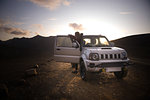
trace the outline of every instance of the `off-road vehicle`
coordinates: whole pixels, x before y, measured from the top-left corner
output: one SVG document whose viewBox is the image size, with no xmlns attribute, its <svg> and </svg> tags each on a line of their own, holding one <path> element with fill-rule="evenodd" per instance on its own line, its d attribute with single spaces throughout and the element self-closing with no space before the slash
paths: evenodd
<svg viewBox="0 0 150 100">
<path fill-rule="evenodd" d="M 85 80 L 88 78 L 87 75 L 90 72 L 113 72 L 118 79 L 121 79 L 127 75 L 127 68 L 129 60 L 127 57 L 127 53 L 124 49 L 116 47 L 114 47 L 114 44 L 108 40 L 105 36 L 99 35 L 85 35 L 82 37 L 82 41 L 80 45 L 77 41 L 73 42 L 71 40 L 69 36 L 59 35 L 60 36 L 56 36 L 55 41 L 54 55 L 55 61 L 65 62 L 70 63 L 76 63 L 80 64 L 80 74 L 82 79 Z"/>
</svg>

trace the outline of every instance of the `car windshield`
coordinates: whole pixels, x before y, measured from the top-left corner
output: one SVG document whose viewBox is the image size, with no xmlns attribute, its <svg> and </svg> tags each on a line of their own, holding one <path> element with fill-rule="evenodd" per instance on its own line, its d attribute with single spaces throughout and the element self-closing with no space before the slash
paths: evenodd
<svg viewBox="0 0 150 100">
<path fill-rule="evenodd" d="M 106 38 L 107 37 L 101 36 L 88 36 L 86 37 L 87 36 L 83 37 L 83 47 L 110 47 L 110 43 L 109 42 Z"/>
</svg>

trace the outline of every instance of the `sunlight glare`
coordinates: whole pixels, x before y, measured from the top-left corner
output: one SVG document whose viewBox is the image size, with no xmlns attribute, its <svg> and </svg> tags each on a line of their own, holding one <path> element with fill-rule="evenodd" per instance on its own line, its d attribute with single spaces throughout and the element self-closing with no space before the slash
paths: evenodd
<svg viewBox="0 0 150 100">
<path fill-rule="evenodd" d="M 86 19 L 85 20 L 81 20 L 80 24 L 81 23 L 82 23 L 84 27 L 83 33 L 90 35 L 94 35 L 92 34 L 99 35 L 103 35 L 109 38 L 110 39 L 114 39 L 122 37 L 123 33 L 119 27 L 107 22 L 102 21 L 98 20 L 94 20 Z"/>
</svg>

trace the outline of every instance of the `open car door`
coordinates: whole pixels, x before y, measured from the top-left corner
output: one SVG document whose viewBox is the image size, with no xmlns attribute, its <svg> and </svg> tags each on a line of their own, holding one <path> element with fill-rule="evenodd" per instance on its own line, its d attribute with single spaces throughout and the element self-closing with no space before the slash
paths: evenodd
<svg viewBox="0 0 150 100">
<path fill-rule="evenodd" d="M 80 51 L 79 44 L 77 43 L 75 43 L 79 46 L 77 47 L 73 47 L 73 44 L 69 36 L 57 36 L 55 39 L 54 55 L 54 57 L 55 61 L 62 62 L 75 63 L 79 63 L 80 55 Z"/>
</svg>

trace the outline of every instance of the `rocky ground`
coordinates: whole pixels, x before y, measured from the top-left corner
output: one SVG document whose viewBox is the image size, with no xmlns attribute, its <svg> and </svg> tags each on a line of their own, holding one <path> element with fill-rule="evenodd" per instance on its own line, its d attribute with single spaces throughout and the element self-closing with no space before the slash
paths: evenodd
<svg viewBox="0 0 150 100">
<path fill-rule="evenodd" d="M 0 75 L 0 82 L 1 86 L 0 87 L 0 91 L 1 95 L 0 96 L 1 100 L 56 100 L 150 100 L 150 82 L 149 78 L 150 68 L 149 64 L 145 63 L 140 63 L 140 61 L 136 61 L 133 65 L 129 67 L 129 72 L 127 76 L 127 77 L 122 80 L 117 80 L 114 75 L 113 73 L 92 74 L 89 80 L 85 81 L 84 81 L 80 78 L 80 74 L 73 74 L 72 71 L 73 69 L 69 63 L 65 63 L 55 62 L 51 56 L 51 58 L 47 57 L 40 57 L 36 58 L 33 58 L 15 59 L 7 61 L 1 61 L 1 63 L 0 68 L 1 66 Z M 37 72 L 37 75 L 26 75 L 26 70 L 32 69 L 35 68 Z M 5 90 L 7 90 L 6 95 L 2 95 L 3 91 L 1 91 L 4 86 L 5 84 Z M 36 63 L 40 67 L 38 68 L 35 67 Z"/>
</svg>

